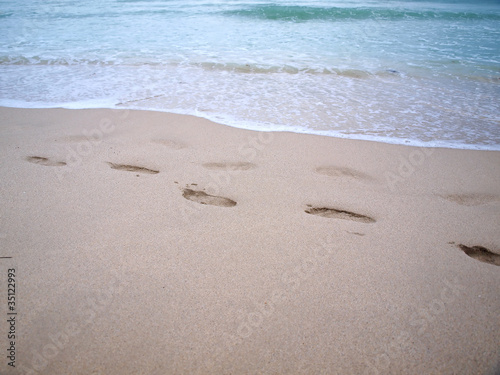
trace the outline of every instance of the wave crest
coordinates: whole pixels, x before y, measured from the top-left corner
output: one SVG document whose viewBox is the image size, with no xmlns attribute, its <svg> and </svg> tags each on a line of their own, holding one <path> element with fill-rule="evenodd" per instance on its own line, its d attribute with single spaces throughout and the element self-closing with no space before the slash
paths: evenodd
<svg viewBox="0 0 500 375">
<path fill-rule="evenodd" d="M 361 20 L 370 19 L 393 20 L 422 19 L 422 20 L 435 19 L 454 20 L 458 19 L 465 20 L 481 20 L 485 19 L 494 20 L 500 20 L 500 14 L 486 13 L 461 12 L 441 11 L 421 11 L 399 10 L 376 8 L 349 8 L 327 7 L 295 6 L 265 5 L 242 9 L 223 12 L 225 15 L 247 17 L 268 20 L 274 20 L 300 22 L 312 20 L 338 21 L 345 20 Z"/>
</svg>

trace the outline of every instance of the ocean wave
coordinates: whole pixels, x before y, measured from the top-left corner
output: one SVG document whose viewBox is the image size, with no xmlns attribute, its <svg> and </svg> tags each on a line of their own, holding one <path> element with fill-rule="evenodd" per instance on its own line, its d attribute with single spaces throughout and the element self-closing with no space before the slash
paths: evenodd
<svg viewBox="0 0 500 375">
<path fill-rule="evenodd" d="M 118 63 L 111 61 L 107 61 L 87 59 L 65 58 L 62 57 L 58 58 L 47 58 L 36 56 L 27 57 L 25 56 L 0 56 L 0 65 L 46 65 L 65 66 L 76 65 L 115 65 Z"/>
<path fill-rule="evenodd" d="M 58 20 L 61 19 L 71 19 L 75 20 L 84 19 L 93 19 L 120 18 L 130 16 L 138 17 L 145 16 L 160 16 L 165 15 L 178 16 L 186 11 L 179 9 L 163 9 L 143 10 L 145 9 L 138 10 L 116 9 L 116 10 L 104 12 L 75 12 L 65 12 L 54 10 L 48 13 L 35 14 L 32 18 L 33 20 L 37 20 L 50 19 Z"/>
<path fill-rule="evenodd" d="M 0 56 L 0 66 L 68 66 L 123 67 L 132 67 L 136 68 L 145 67 L 189 69 L 200 69 L 205 71 L 224 72 L 240 74 L 256 74 L 260 75 L 273 74 L 285 74 L 294 75 L 298 74 L 313 75 L 337 76 L 360 79 L 382 78 L 403 76 L 408 77 L 421 77 L 422 73 L 418 74 L 408 71 L 401 71 L 389 68 L 367 70 L 348 68 L 341 68 L 333 66 L 319 67 L 310 67 L 287 65 L 265 65 L 252 63 L 218 62 L 204 61 L 206 62 L 166 61 L 160 59 L 155 61 L 137 57 L 119 58 L 106 60 L 66 57 L 52 58 L 36 56 Z M 471 70 L 472 74 L 465 72 L 454 72 L 454 74 L 464 79 L 496 84 L 500 84 L 500 77 L 494 73 L 497 66 L 482 66 L 482 69 L 491 74 L 478 75 L 476 70 Z M 438 65 L 435 61 L 431 62 L 427 61 L 430 65 Z"/>
<path fill-rule="evenodd" d="M 45 58 L 37 56 L 28 57 L 22 56 L 0 56 L 0 65 L 7 65 L 14 66 L 18 65 L 31 66 L 83 66 L 87 65 L 92 66 L 124 66 L 139 67 L 143 66 L 156 67 L 166 66 L 183 69 L 198 68 L 208 71 L 215 71 L 246 74 L 300 74 L 323 75 L 335 75 L 360 79 L 378 76 L 398 75 L 400 72 L 390 69 L 372 72 L 364 70 L 354 69 L 342 69 L 334 67 L 317 68 L 301 67 L 296 67 L 289 65 L 276 65 L 266 66 L 258 64 L 251 64 L 227 62 L 228 63 L 216 62 L 190 62 L 134 61 L 131 59 L 127 62 L 122 60 L 116 61 L 111 60 L 105 61 L 90 59 L 64 58 Z"/>
<path fill-rule="evenodd" d="M 379 73 L 382 74 L 398 74 L 398 72 L 394 70 L 388 70 L 381 72 L 374 73 L 367 71 L 352 69 L 341 69 L 333 67 L 325 68 L 312 68 L 296 67 L 289 65 L 265 66 L 254 64 L 222 63 L 206 62 L 188 64 L 191 66 L 199 67 L 206 70 L 219 71 L 225 71 L 239 73 L 266 74 L 280 73 L 293 74 L 336 75 L 338 75 L 355 78 L 368 78 Z"/>
<path fill-rule="evenodd" d="M 500 14 L 494 13 L 459 12 L 443 11 L 423 11 L 399 10 L 380 8 L 350 8 L 328 7 L 294 6 L 270 5 L 260 5 L 237 10 L 233 10 L 222 12 L 228 16 L 232 16 L 247 17 L 268 20 L 290 21 L 297 22 L 315 20 L 335 21 L 352 20 L 378 19 L 387 21 L 406 20 L 412 19 L 421 20 L 437 19 L 448 20 L 500 20 Z"/>
</svg>

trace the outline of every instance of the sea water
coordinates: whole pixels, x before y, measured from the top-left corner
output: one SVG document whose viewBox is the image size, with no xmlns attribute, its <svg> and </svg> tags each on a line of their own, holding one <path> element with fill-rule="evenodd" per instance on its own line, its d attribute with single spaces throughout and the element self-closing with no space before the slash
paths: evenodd
<svg viewBox="0 0 500 375">
<path fill-rule="evenodd" d="M 0 105 L 13 107 L 120 108 L 145 109 L 197 115 L 232 126 L 266 131 L 279 130 L 416 145 L 500 150 L 500 0 L 484 1 L 386 1 L 372 0 L 320 1 L 279 0 L 89 0 L 77 2 L 66 0 L 0 0 Z"/>
</svg>

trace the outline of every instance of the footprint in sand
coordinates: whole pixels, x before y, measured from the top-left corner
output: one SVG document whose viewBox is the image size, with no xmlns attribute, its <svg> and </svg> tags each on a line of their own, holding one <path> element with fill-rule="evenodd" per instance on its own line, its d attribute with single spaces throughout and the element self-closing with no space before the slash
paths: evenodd
<svg viewBox="0 0 500 375">
<path fill-rule="evenodd" d="M 495 265 L 500 267 L 500 254 L 495 253 L 484 247 L 480 246 L 475 246 L 469 247 L 460 243 L 458 246 L 464 253 L 470 257 L 479 261 Z"/>
<path fill-rule="evenodd" d="M 344 177 L 356 179 L 370 180 L 374 180 L 374 178 L 362 172 L 349 168 L 343 167 L 329 166 L 320 167 L 316 168 L 316 172 L 330 177 Z"/>
<path fill-rule="evenodd" d="M 358 236 L 365 236 L 365 235 L 364 233 L 354 232 L 347 231 L 347 233 L 348 233 Z"/>
<path fill-rule="evenodd" d="M 213 162 L 211 163 L 204 163 L 203 166 L 204 168 L 212 170 L 225 170 L 230 171 L 243 170 L 247 170 L 255 168 L 256 166 L 255 164 L 247 162 Z"/>
<path fill-rule="evenodd" d="M 327 218 L 332 218 L 348 220 L 360 222 L 365 223 L 373 223 L 377 221 L 370 217 L 360 214 L 354 213 L 349 211 L 332 208 L 320 207 L 322 208 L 314 207 L 307 205 L 311 208 L 306 209 L 305 212 L 309 214 Z"/>
<path fill-rule="evenodd" d="M 122 164 L 117 164 L 109 162 L 106 163 L 113 169 L 132 172 L 141 173 L 153 174 L 157 174 L 160 172 L 159 171 L 137 166 Z"/>
<path fill-rule="evenodd" d="M 487 204 L 491 202 L 500 201 L 500 197 L 494 195 L 486 194 L 476 194 L 459 194 L 441 195 L 437 195 L 440 197 L 451 202 L 457 203 L 457 204 L 465 206 L 477 206 Z"/>
<path fill-rule="evenodd" d="M 166 139 L 156 139 L 158 140 L 153 140 L 154 143 L 157 143 L 167 147 L 168 148 L 174 150 L 178 150 L 188 147 L 183 143 L 172 140 Z"/>
<path fill-rule="evenodd" d="M 184 198 L 201 204 L 218 206 L 223 207 L 232 207 L 238 203 L 228 198 L 217 196 L 210 195 L 202 191 L 194 190 L 187 188 L 183 189 L 183 196 Z"/>
<path fill-rule="evenodd" d="M 35 156 L 30 156 L 25 159 L 29 162 L 45 166 L 65 166 L 66 162 L 50 160 L 51 159 L 43 157 Z"/>
</svg>

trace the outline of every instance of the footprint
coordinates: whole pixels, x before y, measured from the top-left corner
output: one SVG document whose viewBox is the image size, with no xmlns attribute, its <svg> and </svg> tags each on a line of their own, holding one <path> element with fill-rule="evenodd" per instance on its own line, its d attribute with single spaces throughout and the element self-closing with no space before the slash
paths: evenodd
<svg viewBox="0 0 500 375">
<path fill-rule="evenodd" d="M 319 167 L 315 169 L 317 173 L 332 177 L 345 177 L 357 179 L 372 180 L 374 178 L 362 172 L 349 168 L 344 167 L 328 166 L 323 167 Z"/>
<path fill-rule="evenodd" d="M 498 196 L 487 194 L 453 194 L 449 195 L 438 195 L 442 198 L 460 205 L 467 206 L 477 206 L 486 204 L 495 201 L 499 201 L 500 199 Z"/>
<path fill-rule="evenodd" d="M 156 140 L 153 140 L 154 143 L 157 143 L 165 146 L 168 148 L 175 150 L 179 150 L 188 147 L 184 144 L 173 140 L 165 139 L 160 139 Z"/>
<path fill-rule="evenodd" d="M 331 208 L 318 208 L 312 207 L 305 210 L 306 213 L 322 217 L 329 218 L 333 218 L 342 219 L 360 222 L 367 223 L 373 223 L 377 221 L 370 217 L 348 211 Z"/>
<path fill-rule="evenodd" d="M 198 191 L 187 188 L 183 190 L 183 197 L 187 199 L 201 204 L 205 204 L 218 206 L 225 207 L 230 207 L 234 206 L 238 203 L 228 198 L 217 196 L 210 195 L 202 191 Z"/>
<path fill-rule="evenodd" d="M 54 161 L 44 157 L 32 156 L 26 157 L 27 161 L 32 163 L 41 165 L 46 166 L 65 166 L 67 162 L 58 161 Z"/>
<path fill-rule="evenodd" d="M 460 243 L 458 246 L 465 254 L 474 259 L 487 263 L 495 265 L 500 266 L 500 255 L 495 253 L 484 247 L 480 246 L 475 246 L 469 247 Z"/>
<path fill-rule="evenodd" d="M 211 170 L 225 170 L 229 171 L 242 170 L 247 170 L 255 168 L 256 166 L 255 164 L 247 162 L 222 162 L 218 163 L 215 162 L 211 163 L 207 163 L 203 164 L 203 168 L 204 167 Z"/>
<path fill-rule="evenodd" d="M 107 162 L 110 166 L 112 169 L 141 173 L 156 174 L 160 172 L 159 171 L 137 166 L 121 164 L 117 164 L 109 162 Z"/>
</svg>

